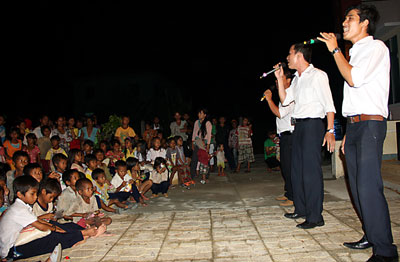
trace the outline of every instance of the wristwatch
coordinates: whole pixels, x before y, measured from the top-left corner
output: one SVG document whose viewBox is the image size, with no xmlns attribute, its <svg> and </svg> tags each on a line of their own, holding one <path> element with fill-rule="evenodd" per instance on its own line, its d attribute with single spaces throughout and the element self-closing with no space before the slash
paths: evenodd
<svg viewBox="0 0 400 262">
<path fill-rule="evenodd" d="M 327 129 L 326 132 L 328 132 L 332 134 L 334 134 L 334 129 Z"/>
<path fill-rule="evenodd" d="M 331 51 L 332 55 L 334 55 L 339 52 L 341 52 L 341 49 L 338 47 L 336 47 L 332 52 Z"/>
</svg>

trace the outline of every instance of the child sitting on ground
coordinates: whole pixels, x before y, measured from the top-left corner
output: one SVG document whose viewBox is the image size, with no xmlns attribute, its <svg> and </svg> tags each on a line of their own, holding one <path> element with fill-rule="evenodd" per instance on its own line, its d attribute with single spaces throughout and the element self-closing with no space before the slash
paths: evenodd
<svg viewBox="0 0 400 262">
<path fill-rule="evenodd" d="M 166 158 L 166 151 L 165 149 L 161 147 L 161 141 L 159 137 L 157 137 L 152 140 L 152 148 L 148 151 L 146 159 L 147 162 L 152 164 L 153 165 L 156 158 L 159 157 Z"/>
<path fill-rule="evenodd" d="M 78 198 L 78 194 L 76 190 L 75 184 L 80 178 L 78 170 L 70 169 L 66 171 L 63 174 L 62 178 L 65 183 L 67 187 L 62 192 L 58 198 L 57 203 L 57 210 L 59 211 L 63 211 L 65 215 L 66 214 L 71 214 L 70 208 L 72 207 L 71 203 L 77 202 Z M 64 216 L 64 218 L 68 220 L 72 220 L 74 218 Z"/>
<path fill-rule="evenodd" d="M 14 179 L 18 177 L 23 175 L 23 170 L 25 166 L 29 163 L 29 155 L 25 152 L 21 150 L 14 152 L 12 159 L 15 170 L 11 170 L 6 173 L 7 181 L 7 188 L 10 190 L 9 197 L 10 202 L 12 202 L 14 198 L 13 183 Z"/>
<path fill-rule="evenodd" d="M 21 140 L 19 139 L 18 138 L 19 130 L 16 128 L 12 128 L 9 135 L 11 139 L 9 140 L 4 141 L 3 145 L 4 149 L 5 156 L 7 164 L 12 168 L 10 169 L 15 169 L 13 158 L 14 153 L 23 149 L 23 145 Z"/>
<path fill-rule="evenodd" d="M 92 154 L 93 152 L 94 145 L 93 141 L 92 141 L 88 139 L 87 139 L 85 140 L 84 141 L 82 147 L 83 151 L 83 155 L 86 156 L 89 154 Z"/>
<path fill-rule="evenodd" d="M 52 172 L 48 177 L 55 178 L 60 182 L 60 184 L 63 191 L 66 187 L 66 185 L 62 179 L 62 174 L 66 171 L 68 162 L 68 157 L 65 155 L 61 153 L 57 153 L 59 154 L 55 154 L 52 158 L 52 164 L 54 167 L 54 172 Z"/>
<path fill-rule="evenodd" d="M 69 152 L 68 163 L 68 167 L 69 165 L 70 169 L 75 169 L 83 173 L 85 172 L 85 167 L 83 166 L 84 156 L 83 152 L 79 149 L 71 149 Z"/>
<path fill-rule="evenodd" d="M 67 232 L 62 229 L 43 220 L 38 218 L 34 215 L 30 206 L 34 204 L 37 199 L 38 183 L 32 176 L 20 176 L 15 179 L 13 184 L 16 197 L 15 201 L 3 216 L 0 222 L 0 253 L 0 258 L 21 259 L 36 256 L 52 252 L 57 245 L 61 243 L 62 248 L 69 248 L 84 240 L 87 237 L 96 233 L 96 229 L 94 228 L 79 231 Z M 48 235 L 21 245 L 16 245 L 17 239 L 21 231 L 29 225 L 41 231 L 51 231 Z"/>
<path fill-rule="evenodd" d="M 74 222 L 81 226 L 85 228 L 88 226 L 94 226 L 99 227 L 104 224 L 105 225 L 109 225 L 112 223 L 112 219 L 99 212 L 98 204 L 93 190 L 94 186 L 90 180 L 86 178 L 82 178 L 76 181 L 75 187 L 78 194 L 77 200 L 73 203 L 71 207 L 65 215 L 72 217 Z"/>
<path fill-rule="evenodd" d="M 45 159 L 46 160 L 50 163 L 54 155 L 59 154 L 59 153 L 65 155 L 67 158 L 68 156 L 64 149 L 60 147 L 60 137 L 57 135 L 53 136 L 52 136 L 50 140 L 51 140 L 52 147 L 47 153 Z M 55 172 L 55 168 L 53 164 L 51 162 L 50 166 L 50 170 Z"/>
<path fill-rule="evenodd" d="M 265 140 L 264 145 L 264 153 L 265 161 L 268 167 L 267 170 L 268 172 L 275 171 L 280 171 L 280 163 L 276 156 L 277 150 L 277 144 L 275 143 L 277 138 L 275 132 L 270 131 L 269 133 L 268 131 L 268 138 Z"/>
<path fill-rule="evenodd" d="M 42 135 L 42 136 L 38 138 L 37 143 L 38 146 L 40 151 L 40 159 L 41 163 L 44 173 L 48 173 L 50 170 L 50 166 L 48 161 L 46 161 L 46 157 L 47 153 L 52 147 L 51 141 L 50 138 L 51 130 L 49 126 L 43 126 L 40 128 Z"/>
<path fill-rule="evenodd" d="M 134 184 L 134 181 L 132 177 L 127 171 L 127 166 L 125 161 L 120 160 L 115 163 L 116 171 L 115 175 L 111 181 L 111 183 L 114 187 L 116 196 L 120 202 L 125 202 L 128 198 L 132 199 L 132 198 L 137 202 L 135 203 L 140 203 L 140 196 L 139 192 Z M 138 207 L 136 206 L 138 205 L 134 206 L 132 207 Z"/>
<path fill-rule="evenodd" d="M 124 158 L 124 154 L 121 150 L 121 144 L 119 140 L 118 139 L 114 139 L 111 143 L 112 147 L 112 150 L 109 150 L 106 154 L 106 156 L 109 160 L 110 158 L 109 165 L 110 171 L 112 174 L 115 173 L 115 163 L 120 160 L 123 160 Z"/>
<path fill-rule="evenodd" d="M 151 173 L 149 178 L 152 182 L 151 188 L 152 192 L 152 196 L 153 198 L 158 197 L 158 193 L 162 193 L 164 197 L 168 197 L 167 193 L 169 188 L 169 172 L 167 168 L 167 163 L 165 159 L 161 157 L 157 157 L 154 162 L 154 169 Z"/>
<path fill-rule="evenodd" d="M 144 187 L 149 183 L 146 175 L 145 174 L 141 174 L 141 171 L 139 162 L 137 158 L 129 157 L 126 162 L 127 166 L 127 169 L 135 183 L 131 186 L 137 188 L 132 190 L 138 190 L 138 191 L 140 195 L 139 201 L 142 206 L 147 206 L 147 204 L 143 202 L 145 201 L 143 200 L 149 200 L 148 198 L 144 197 L 143 190 Z M 151 186 L 147 188 L 147 191 Z M 135 201 L 137 201 L 136 199 L 135 197 Z"/>
<path fill-rule="evenodd" d="M 115 190 L 115 188 L 111 185 L 110 187 L 108 183 L 106 183 L 106 179 L 105 174 L 103 170 L 99 168 L 95 168 L 92 173 L 92 177 L 94 181 L 95 191 L 95 193 L 108 208 L 110 210 L 104 210 L 111 212 L 116 212 L 118 211 L 111 207 L 114 203 L 119 208 L 127 209 L 128 205 L 121 203 L 118 199 L 116 194 L 112 194 Z"/>
<path fill-rule="evenodd" d="M 87 167 L 85 174 L 86 178 L 93 182 L 93 179 L 91 175 L 93 171 L 93 170 L 97 168 L 97 160 L 94 154 L 89 154 L 85 156 L 85 160 Z"/>
<path fill-rule="evenodd" d="M 93 153 L 95 156 L 97 160 L 97 167 L 103 169 L 104 173 L 105 171 L 106 180 L 107 182 L 111 181 L 113 176 L 112 176 L 108 167 L 104 160 L 105 160 L 105 156 L 104 152 L 100 149 L 96 149 Z"/>
<path fill-rule="evenodd" d="M 30 158 L 30 163 L 40 163 L 40 150 L 38 146 L 36 145 L 37 139 L 35 134 L 34 133 L 30 133 L 26 135 L 27 143 L 27 145 L 23 150 L 28 153 L 28 154 Z"/>
<path fill-rule="evenodd" d="M 43 174 L 41 166 L 37 163 L 30 163 L 24 167 L 24 175 L 29 175 L 36 179 L 36 180 L 39 184 L 41 182 L 43 178 Z"/>
</svg>

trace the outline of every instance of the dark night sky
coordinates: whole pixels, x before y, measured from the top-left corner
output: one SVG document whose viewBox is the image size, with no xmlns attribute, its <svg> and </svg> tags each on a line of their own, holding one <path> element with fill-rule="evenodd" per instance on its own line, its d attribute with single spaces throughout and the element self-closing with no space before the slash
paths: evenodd
<svg viewBox="0 0 400 262">
<path fill-rule="evenodd" d="M 244 114 L 249 115 L 259 127 L 259 134 L 274 126 L 274 118 L 264 103 L 260 103 L 259 99 L 265 89 L 273 83 L 273 76 L 265 80 L 257 79 L 261 73 L 271 69 L 277 62 L 285 60 L 291 44 L 317 36 L 320 31 L 335 31 L 334 0 L 319 1 L 281 1 L 273 4 L 266 0 L 264 4 L 231 4 L 223 6 L 209 5 L 199 2 L 178 6 L 154 4 L 151 8 L 114 1 L 107 3 L 93 1 L 70 5 L 55 5 L 42 1 L 40 5 L 24 10 L 22 15 L 10 22 L 11 61 L 9 69 L 13 87 L 18 88 L 22 96 L 18 112 L 3 109 L 7 114 L 33 117 L 41 113 L 67 113 L 84 114 L 87 108 L 83 109 L 76 102 L 76 96 L 88 91 L 71 92 L 72 87 L 88 78 L 96 78 L 98 84 L 104 77 L 112 78 L 122 86 L 121 79 L 140 77 L 144 75 L 160 79 L 151 87 L 156 90 L 152 94 L 179 93 L 191 104 L 183 105 L 170 104 L 161 98 L 147 97 L 134 88 L 141 89 L 142 80 L 132 87 L 132 97 L 119 95 L 113 85 L 94 85 L 93 89 L 106 88 L 109 95 L 100 103 L 93 105 L 92 112 L 116 112 L 127 111 L 136 120 L 182 108 L 195 110 L 202 105 L 207 106 L 212 114 L 232 117 Z M 326 71 L 333 82 L 339 81 L 333 62 L 323 45 L 314 47 L 313 65 Z M 150 109 L 138 115 L 134 101 L 139 101 L 135 96 L 140 95 L 140 104 L 158 100 L 157 110 Z M 337 87 L 332 86 L 336 106 L 341 104 L 341 84 Z M 132 103 L 131 107 L 119 107 L 119 104 Z"/>
</svg>

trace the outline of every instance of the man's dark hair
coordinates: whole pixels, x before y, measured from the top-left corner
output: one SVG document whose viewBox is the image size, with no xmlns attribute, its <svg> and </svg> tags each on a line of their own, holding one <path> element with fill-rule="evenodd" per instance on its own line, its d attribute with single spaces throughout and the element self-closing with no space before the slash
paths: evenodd
<svg viewBox="0 0 400 262">
<path fill-rule="evenodd" d="M 368 35 L 374 35 L 376 28 L 376 24 L 380 17 L 379 13 L 376 8 L 376 7 L 372 5 L 359 4 L 357 5 L 350 6 L 346 11 L 345 13 L 346 17 L 350 11 L 353 10 L 358 10 L 357 14 L 359 15 L 360 19 L 360 23 L 366 20 L 370 21 L 369 22 L 367 30 Z"/>
<path fill-rule="evenodd" d="M 36 188 L 37 189 L 39 188 L 39 184 L 37 181 L 37 180 L 30 176 L 24 175 L 16 178 L 13 182 L 13 188 L 15 196 L 17 195 L 17 192 L 19 192 L 24 195 L 25 195 L 28 190 L 32 188 Z"/>
<path fill-rule="evenodd" d="M 84 185 L 85 183 L 89 184 L 93 186 L 92 182 L 87 178 L 80 178 L 76 183 L 76 185 L 75 186 L 77 191 L 82 190 L 83 190 Z"/>
<path fill-rule="evenodd" d="M 57 166 L 61 160 L 65 160 L 68 161 L 68 157 L 61 153 L 59 153 L 55 154 L 52 158 L 52 162 L 54 166 Z"/>
<path fill-rule="evenodd" d="M 29 156 L 27 152 L 21 150 L 17 150 L 19 151 L 16 151 L 13 155 L 12 159 L 15 164 L 17 160 L 20 157 L 24 157 L 28 158 L 29 161 Z"/>
<path fill-rule="evenodd" d="M 30 175 L 31 171 L 37 168 L 41 168 L 41 166 L 37 163 L 30 163 L 26 165 L 23 170 L 24 175 Z"/>
<path fill-rule="evenodd" d="M 117 162 L 116 160 L 115 167 L 117 168 L 121 166 L 122 167 L 127 167 L 127 166 L 126 162 L 122 160 L 118 160 Z"/>
<path fill-rule="evenodd" d="M 61 192 L 61 186 L 57 179 L 47 178 L 40 183 L 39 188 L 39 195 L 44 188 L 46 192 L 46 194 L 56 193 L 58 196 Z"/>
<path fill-rule="evenodd" d="M 65 171 L 62 176 L 62 179 L 64 182 L 72 180 L 71 179 L 71 177 L 73 173 L 78 173 L 79 175 L 79 171 L 74 169 L 69 169 Z"/>
<path fill-rule="evenodd" d="M 305 62 L 311 63 L 312 51 L 311 47 L 302 43 L 296 43 L 298 44 L 294 44 L 294 47 L 295 53 L 299 53 L 298 52 L 302 53 L 304 58 L 307 61 Z"/>
<path fill-rule="evenodd" d="M 97 168 L 93 170 L 91 175 L 94 180 L 97 180 L 99 178 L 100 174 L 105 174 L 104 170 L 100 168 Z"/>
</svg>

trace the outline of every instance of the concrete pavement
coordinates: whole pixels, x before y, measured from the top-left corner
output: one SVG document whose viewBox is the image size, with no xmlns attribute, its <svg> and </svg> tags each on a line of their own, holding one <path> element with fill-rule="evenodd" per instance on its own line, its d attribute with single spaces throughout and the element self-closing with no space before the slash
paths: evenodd
<svg viewBox="0 0 400 262">
<path fill-rule="evenodd" d="M 169 191 L 169 198 L 160 197 L 148 201 L 149 206 L 136 209 L 120 215 L 111 215 L 113 222 L 107 230 L 114 235 L 95 239 L 90 239 L 82 245 L 63 251 L 63 261 L 212 261 L 220 262 L 225 261 L 264 261 L 325 261 L 365 261 L 370 257 L 372 250 L 357 251 L 348 249 L 342 246 L 343 241 L 355 241 L 362 237 L 361 225 L 350 202 L 344 179 L 332 180 L 325 180 L 325 191 L 324 212 L 325 226 L 308 230 L 296 229 L 296 224 L 305 221 L 301 219 L 296 221 L 284 218 L 283 214 L 294 209 L 280 207 L 275 197 L 282 193 L 283 182 L 280 173 L 267 173 L 264 162 L 258 158 L 250 173 L 229 174 L 225 177 L 217 177 L 214 173 L 210 179 L 210 184 L 204 185 L 198 184 L 190 190 L 185 190 L 178 187 Z M 384 188 L 390 209 L 393 234 L 396 245 L 400 246 L 400 195 L 394 188 Z M 44 260 L 47 256 L 40 256 L 26 261 Z M 323 166 L 324 173 L 330 172 L 330 166 Z"/>
</svg>

